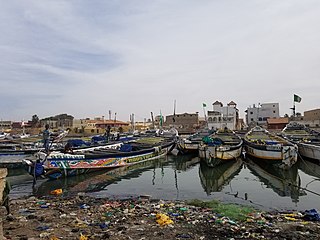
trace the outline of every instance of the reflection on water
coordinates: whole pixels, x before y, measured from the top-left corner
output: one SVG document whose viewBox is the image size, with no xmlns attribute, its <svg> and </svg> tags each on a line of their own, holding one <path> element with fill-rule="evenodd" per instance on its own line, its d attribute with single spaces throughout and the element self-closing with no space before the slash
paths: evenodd
<svg viewBox="0 0 320 240">
<path fill-rule="evenodd" d="M 319 181 L 320 177 L 320 167 L 318 162 L 312 161 L 300 160 L 298 164 L 299 168 L 300 169 L 305 173 L 311 176 L 316 177 Z"/>
<path fill-rule="evenodd" d="M 317 207 L 320 197 L 320 187 L 318 183 L 320 179 L 320 166 L 307 161 L 301 161 L 290 170 L 282 170 L 247 159 L 243 161 L 231 161 L 212 168 L 201 162 L 198 157 L 184 155 L 186 156 L 168 156 L 127 167 L 118 168 L 107 171 L 103 171 L 55 180 L 38 179 L 35 189 L 32 189 L 32 177 L 28 175 L 21 169 L 10 170 L 7 178 L 13 187 L 10 195 L 14 198 L 26 195 L 46 196 L 54 189 L 61 188 L 66 196 L 83 192 L 98 197 L 120 197 L 146 195 L 150 195 L 154 198 L 177 200 L 195 199 L 196 198 L 205 200 L 218 199 L 224 201 L 251 205 L 252 204 L 262 206 L 266 209 L 292 209 L 303 210 Z"/>
<path fill-rule="evenodd" d="M 247 158 L 246 161 L 247 165 L 251 172 L 259 178 L 260 182 L 264 183 L 268 188 L 270 188 L 281 197 L 290 196 L 293 202 L 299 202 L 299 196 L 303 196 L 307 193 L 301 189 L 301 182 L 300 177 L 298 173 L 298 165 L 296 164 L 289 169 L 286 170 L 278 168 L 272 165 L 265 163 L 261 161 L 254 161 Z"/>
<path fill-rule="evenodd" d="M 206 163 L 202 162 L 200 163 L 199 174 L 201 184 L 207 195 L 209 195 L 213 192 L 218 192 L 222 190 L 223 186 L 227 185 L 233 178 L 234 176 L 238 175 L 242 167 L 243 161 L 240 159 L 236 161 L 229 161 L 227 162 L 214 167 L 208 167 Z"/>
<path fill-rule="evenodd" d="M 105 189 L 108 185 L 115 184 L 120 181 L 124 179 L 129 179 L 138 178 L 144 172 L 151 169 L 160 168 L 168 162 L 166 157 L 162 158 L 156 159 L 140 163 L 130 166 L 115 168 L 107 171 L 93 172 L 88 174 L 84 174 L 72 177 L 46 181 L 42 183 L 38 187 L 34 189 L 34 195 L 39 196 L 47 195 L 53 190 L 58 188 L 62 188 L 66 193 L 71 194 L 81 192 L 97 192 Z"/>
</svg>

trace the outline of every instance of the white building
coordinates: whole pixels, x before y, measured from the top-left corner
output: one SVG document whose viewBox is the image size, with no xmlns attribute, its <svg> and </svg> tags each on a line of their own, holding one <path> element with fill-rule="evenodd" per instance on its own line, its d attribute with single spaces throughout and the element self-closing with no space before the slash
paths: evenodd
<svg viewBox="0 0 320 240">
<path fill-rule="evenodd" d="M 225 106 L 221 103 L 221 102 L 217 101 L 212 104 L 213 105 L 213 109 L 214 110 L 206 112 L 208 113 L 207 119 L 209 129 L 217 129 L 227 127 L 232 130 L 238 130 L 239 128 L 239 111 L 236 107 L 236 103 L 232 101 Z"/>
<path fill-rule="evenodd" d="M 279 112 L 279 103 L 264 103 L 262 104 L 258 104 L 258 106 L 255 106 L 255 104 L 253 104 L 253 107 L 248 107 L 246 111 L 246 119 L 247 125 L 258 123 L 260 125 L 266 124 L 268 118 L 278 118 L 280 117 Z"/>
</svg>

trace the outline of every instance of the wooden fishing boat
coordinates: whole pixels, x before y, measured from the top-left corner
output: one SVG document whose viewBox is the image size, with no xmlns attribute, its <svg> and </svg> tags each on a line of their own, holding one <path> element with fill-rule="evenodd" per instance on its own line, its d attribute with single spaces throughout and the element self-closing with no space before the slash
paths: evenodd
<svg viewBox="0 0 320 240">
<path fill-rule="evenodd" d="M 153 138 L 144 138 L 127 142 L 121 142 L 100 146 L 83 149 L 78 149 L 71 152 L 54 151 L 47 154 L 43 152 L 36 153 L 34 159 L 27 159 L 23 160 L 28 167 L 28 171 L 31 175 L 38 176 L 43 176 L 56 179 L 62 177 L 72 176 L 96 170 L 108 169 L 122 166 L 126 166 L 157 158 L 165 155 L 173 149 L 175 144 L 175 140 L 166 138 L 155 137 Z"/>
<path fill-rule="evenodd" d="M 57 179 L 56 181 L 45 180 L 39 180 L 39 184 L 33 193 L 37 197 L 47 196 L 52 191 L 56 189 L 62 189 L 72 195 L 72 194 L 82 192 L 96 192 L 100 191 L 104 189 L 108 186 L 122 181 L 123 179 L 128 180 L 140 177 L 143 172 L 154 169 L 159 168 L 168 164 L 168 158 L 162 157 L 163 158 L 154 159 L 127 166 L 115 168 L 111 168 L 105 171 L 97 171 L 84 174 L 73 177 Z M 123 194 L 128 194 L 124 192 Z"/>
<path fill-rule="evenodd" d="M 177 144 L 177 148 L 181 154 L 198 154 L 199 145 L 202 141 L 203 138 L 208 136 L 214 133 L 214 130 L 204 129 L 202 129 L 196 133 L 189 136 L 188 137 L 179 139 L 179 140 Z"/>
<path fill-rule="evenodd" d="M 285 168 L 287 169 L 294 165 L 297 161 L 297 150 L 298 150 L 296 145 L 281 137 L 272 134 L 268 131 L 258 126 L 257 126 L 252 129 L 244 136 L 244 140 L 245 150 L 246 154 L 254 158 L 267 161 L 267 162 L 278 165 L 281 168 Z"/>
<path fill-rule="evenodd" d="M 209 136 L 204 138 L 199 148 L 199 157 L 206 162 L 208 166 L 213 167 L 224 162 L 237 159 L 241 157 L 243 140 L 233 131 L 227 128 L 226 128 L 215 131 L 215 133 Z"/>
<path fill-rule="evenodd" d="M 34 144 L 20 144 L 8 141 L 9 142 L 4 142 L 0 143 L 0 155 L 30 155 L 35 153 L 39 151 L 41 149 L 36 147 L 35 148 Z"/>
<path fill-rule="evenodd" d="M 219 165 L 213 168 L 208 166 L 204 162 L 200 162 L 199 175 L 201 183 L 202 186 L 207 195 L 209 195 L 213 192 L 219 192 L 222 190 L 223 186 L 225 186 L 237 175 L 238 175 L 242 168 L 243 163 L 241 159 L 236 160 L 238 161 L 229 161 L 224 164 Z"/>
<path fill-rule="evenodd" d="M 310 159 L 314 159 L 315 160 L 320 161 L 320 133 L 316 131 L 312 130 L 304 125 L 296 122 L 291 122 L 280 132 L 281 136 L 290 141 L 296 144 L 298 147 L 299 152 L 300 156 Z"/>
</svg>

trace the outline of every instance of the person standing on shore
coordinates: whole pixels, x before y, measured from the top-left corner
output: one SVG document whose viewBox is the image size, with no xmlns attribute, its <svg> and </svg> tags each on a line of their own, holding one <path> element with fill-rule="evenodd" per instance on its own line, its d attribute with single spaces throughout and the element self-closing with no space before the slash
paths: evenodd
<svg viewBox="0 0 320 240">
<path fill-rule="evenodd" d="M 46 124 L 45 127 L 45 129 L 42 134 L 43 136 L 43 147 L 44 147 L 46 152 L 48 153 L 49 152 L 50 144 L 50 135 L 49 124 Z"/>
</svg>

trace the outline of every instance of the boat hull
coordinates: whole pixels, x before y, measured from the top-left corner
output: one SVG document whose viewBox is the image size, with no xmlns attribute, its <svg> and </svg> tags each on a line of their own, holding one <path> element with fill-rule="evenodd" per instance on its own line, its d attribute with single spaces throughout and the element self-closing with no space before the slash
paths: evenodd
<svg viewBox="0 0 320 240">
<path fill-rule="evenodd" d="M 320 145 L 315 145 L 307 143 L 297 143 L 298 147 L 299 153 L 302 157 L 305 157 L 311 159 L 318 160 L 320 163 Z"/>
<path fill-rule="evenodd" d="M 135 153 L 131 155 L 128 153 L 123 156 L 103 157 L 97 157 L 93 155 L 92 158 L 88 158 L 84 155 L 78 154 L 80 155 L 64 154 L 54 155 L 54 158 L 49 156 L 43 163 L 44 172 L 43 176 L 53 179 L 57 179 L 62 177 L 66 177 L 73 176 L 99 170 L 110 169 L 119 167 L 124 166 L 128 166 L 162 157 L 172 150 L 174 146 L 174 142 L 163 147 L 157 147 L 144 151 L 141 153 Z M 32 175 L 34 174 L 34 161 L 29 160 L 25 159 L 23 161 L 27 167 L 27 171 Z"/>
<path fill-rule="evenodd" d="M 199 147 L 199 157 L 204 161 L 205 161 L 208 166 L 213 167 L 220 164 L 224 162 L 229 162 L 227 161 L 235 160 L 241 157 L 242 150 L 242 146 L 240 145 L 236 147 L 232 148 L 217 146 L 213 146 L 203 145 Z"/>
<path fill-rule="evenodd" d="M 256 145 L 249 142 L 245 142 L 245 150 L 246 154 L 253 158 L 258 159 L 260 159 L 266 161 L 270 163 L 279 165 L 279 167 L 284 168 L 289 168 L 297 162 L 297 148 L 293 145 L 285 145 L 285 146 L 280 144 L 274 145 Z"/>
</svg>

